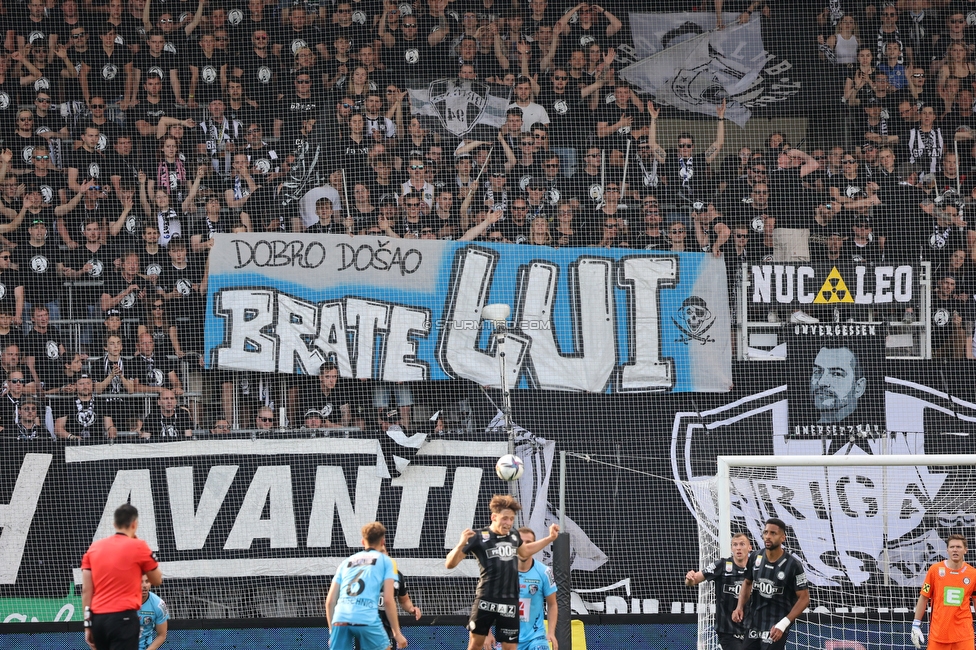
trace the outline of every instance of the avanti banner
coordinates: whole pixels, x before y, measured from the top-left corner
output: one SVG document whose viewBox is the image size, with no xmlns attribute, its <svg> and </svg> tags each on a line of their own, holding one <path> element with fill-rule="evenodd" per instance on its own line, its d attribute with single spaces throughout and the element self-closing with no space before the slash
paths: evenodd
<svg viewBox="0 0 976 650">
<path fill-rule="evenodd" d="M 364 237 L 251 234 L 219 235 L 210 255 L 205 349 L 208 368 L 314 375 L 324 360 L 335 361 L 343 377 L 392 381 L 469 379 L 483 386 L 500 386 L 497 332 L 479 316 L 485 304 L 506 303 L 513 309 L 505 346 L 510 385 L 537 389 L 594 392 L 727 392 L 732 387 L 729 306 L 725 266 L 721 260 L 699 253 L 656 253 L 618 249 L 565 248 Z"/>
</svg>

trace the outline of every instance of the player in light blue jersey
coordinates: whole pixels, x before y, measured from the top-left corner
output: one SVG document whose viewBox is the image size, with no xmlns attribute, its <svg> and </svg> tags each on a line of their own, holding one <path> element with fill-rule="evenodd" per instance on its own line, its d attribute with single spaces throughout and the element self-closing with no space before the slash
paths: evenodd
<svg viewBox="0 0 976 650">
<path fill-rule="evenodd" d="M 519 558 L 518 564 L 519 576 L 519 609 L 520 627 L 518 645 L 518 650 L 549 650 L 551 644 L 552 650 L 559 650 L 555 634 L 558 612 L 556 597 L 557 586 L 551 569 L 530 557 L 526 560 Z M 534 542 L 536 538 L 534 531 L 526 526 L 518 529 L 524 544 Z M 495 648 L 496 644 L 493 635 L 489 634 L 486 647 Z M 544 623 L 544 615 L 548 618 L 548 634 Z"/>
<path fill-rule="evenodd" d="M 365 550 L 341 562 L 332 581 L 326 602 L 326 614 L 330 629 L 330 650 L 351 650 L 356 642 L 361 650 L 382 650 L 390 647 L 390 641 L 380 619 L 378 605 L 382 594 L 385 611 L 398 648 L 406 648 L 407 642 L 400 630 L 394 592 L 394 583 L 397 569 L 394 561 L 386 555 L 385 537 L 386 529 L 381 522 L 372 522 L 362 528 L 362 542 Z"/>
<path fill-rule="evenodd" d="M 142 604 L 139 609 L 138 614 L 141 628 L 139 642 L 139 650 L 157 650 L 166 640 L 168 629 L 168 620 L 169 616 L 166 604 L 159 596 L 150 591 L 150 583 L 148 577 L 143 574 L 142 583 Z"/>
</svg>

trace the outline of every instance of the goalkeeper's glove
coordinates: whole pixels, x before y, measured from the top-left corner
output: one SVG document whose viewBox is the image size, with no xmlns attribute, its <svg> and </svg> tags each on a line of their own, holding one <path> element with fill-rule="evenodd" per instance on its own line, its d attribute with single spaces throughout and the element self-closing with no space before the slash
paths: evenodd
<svg viewBox="0 0 976 650">
<path fill-rule="evenodd" d="M 915 647 L 920 650 L 925 642 L 925 636 L 921 628 L 921 621 L 917 619 L 913 621 L 911 635 L 912 641 Z"/>
</svg>

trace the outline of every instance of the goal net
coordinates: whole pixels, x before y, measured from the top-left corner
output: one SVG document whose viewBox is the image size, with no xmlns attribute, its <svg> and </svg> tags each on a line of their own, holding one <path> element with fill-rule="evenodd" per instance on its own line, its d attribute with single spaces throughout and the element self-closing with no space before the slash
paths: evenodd
<svg viewBox="0 0 976 650">
<path fill-rule="evenodd" d="M 828 650 L 909 647 L 913 609 L 928 567 L 945 557 L 947 535 L 961 532 L 971 540 L 975 457 L 967 455 L 891 456 L 719 456 L 717 476 L 685 484 L 698 522 L 701 566 L 731 555 L 731 534 L 746 532 L 754 549 L 762 549 L 761 532 L 766 519 L 776 516 L 787 523 L 786 549 L 800 557 L 810 583 L 811 605 L 791 630 L 790 647 Z M 698 592 L 698 649 L 703 650 L 719 647 L 715 631 L 715 589 L 706 581 Z"/>
</svg>

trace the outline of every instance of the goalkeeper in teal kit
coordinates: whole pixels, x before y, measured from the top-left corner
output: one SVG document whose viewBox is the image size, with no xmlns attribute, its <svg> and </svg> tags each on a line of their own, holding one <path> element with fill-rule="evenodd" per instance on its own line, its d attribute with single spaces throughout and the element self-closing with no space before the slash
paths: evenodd
<svg viewBox="0 0 976 650">
<path fill-rule="evenodd" d="M 528 560 L 519 559 L 519 611 L 520 627 L 518 645 L 518 650 L 549 650 L 551 644 L 552 650 L 559 650 L 555 635 L 558 611 L 556 596 L 557 587 L 551 569 L 530 557 Z M 524 543 L 534 542 L 536 537 L 532 529 L 525 527 L 517 529 Z M 489 634 L 487 647 L 496 647 L 493 635 Z M 548 634 L 544 621 L 548 618 Z"/>
</svg>

